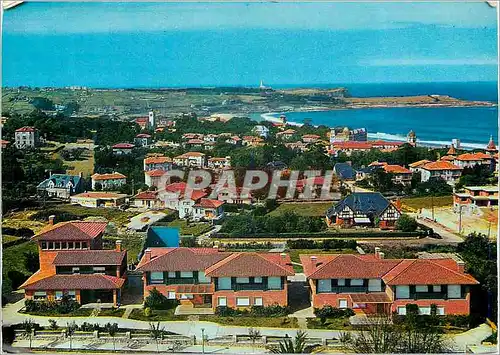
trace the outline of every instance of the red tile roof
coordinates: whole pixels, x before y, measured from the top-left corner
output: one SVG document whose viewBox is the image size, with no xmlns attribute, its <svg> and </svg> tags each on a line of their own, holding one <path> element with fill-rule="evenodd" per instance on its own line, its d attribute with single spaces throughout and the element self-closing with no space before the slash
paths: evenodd
<svg viewBox="0 0 500 355">
<path fill-rule="evenodd" d="M 120 173 L 115 172 L 113 173 L 100 174 L 96 173 L 94 174 L 90 177 L 94 180 L 103 180 L 122 179 L 126 179 L 126 176 Z"/>
<path fill-rule="evenodd" d="M 121 265 L 126 255 L 126 251 L 106 250 L 87 250 L 85 251 L 62 251 L 58 252 L 53 262 L 54 265 L 68 266 L 75 265 Z"/>
<path fill-rule="evenodd" d="M 454 144 L 452 144 L 447 152 L 447 155 L 456 155 L 456 148 L 455 150 Z"/>
<path fill-rule="evenodd" d="M 185 192 L 187 188 L 187 184 L 184 182 L 177 182 L 179 183 L 174 183 L 170 184 L 165 187 L 165 191 L 173 193 L 179 193 L 179 198 L 183 198 Z M 191 199 L 195 201 L 201 198 L 206 196 L 207 194 L 205 191 L 201 190 L 193 190 L 191 194 Z"/>
<path fill-rule="evenodd" d="M 187 142 L 187 144 L 203 144 L 204 142 L 203 140 L 197 139 L 189 139 Z"/>
<path fill-rule="evenodd" d="M 78 290 L 87 289 L 91 290 L 108 289 L 106 290 L 118 289 L 122 287 L 124 283 L 124 279 L 107 275 L 97 274 L 75 274 L 71 275 L 54 275 L 34 282 L 23 287 L 26 290 Z"/>
<path fill-rule="evenodd" d="M 200 152 L 188 152 L 181 155 L 175 157 L 174 159 L 182 159 L 192 157 L 201 157 L 205 156 L 205 154 Z"/>
<path fill-rule="evenodd" d="M 102 234 L 105 230 L 108 223 L 106 222 L 98 222 L 76 221 L 71 221 L 67 222 L 63 222 L 48 226 L 39 233 L 31 238 L 34 240 L 78 240 L 76 241 L 85 240 L 90 240 Z"/>
<path fill-rule="evenodd" d="M 486 150 L 496 150 L 496 146 L 493 139 L 493 135 L 492 137 L 491 135 L 490 140 L 486 148 Z"/>
<path fill-rule="evenodd" d="M 306 134 L 302 136 L 302 138 L 306 138 L 319 139 L 321 138 L 321 136 L 313 134 Z"/>
<path fill-rule="evenodd" d="M 461 168 L 447 161 L 438 161 L 434 162 L 428 163 L 421 167 L 422 169 L 429 170 L 461 170 Z"/>
<path fill-rule="evenodd" d="M 205 272 L 206 276 L 215 277 L 239 277 L 262 276 L 291 276 L 295 274 L 288 254 L 284 257 L 278 254 L 268 253 L 242 252 L 238 252 L 207 268 Z"/>
<path fill-rule="evenodd" d="M 444 161 L 448 161 L 453 162 L 455 159 L 455 157 L 451 155 L 447 155 L 440 158 L 442 159 L 439 160 Z"/>
<path fill-rule="evenodd" d="M 135 147 L 135 145 L 134 144 L 126 143 L 119 143 L 112 146 L 113 149 L 131 149 Z"/>
<path fill-rule="evenodd" d="M 149 134 L 143 133 L 139 133 L 141 134 L 137 134 L 136 137 L 139 138 L 151 138 L 151 135 Z"/>
<path fill-rule="evenodd" d="M 458 155 L 456 158 L 456 160 L 463 161 L 480 161 L 484 159 L 489 159 L 492 157 L 484 153 L 466 153 L 464 154 Z"/>
<path fill-rule="evenodd" d="M 158 191 L 144 191 L 139 193 L 134 196 L 135 199 L 146 200 L 156 200 L 158 196 Z"/>
<path fill-rule="evenodd" d="M 23 127 L 22 127 L 16 130 L 16 132 L 33 132 L 37 130 L 33 127 L 29 126 L 25 126 Z"/>
<path fill-rule="evenodd" d="M 230 255 L 230 253 L 220 252 L 216 249 L 210 248 L 150 248 L 151 252 L 151 260 L 147 262 L 147 254 L 145 253 L 141 259 L 136 270 L 141 271 L 200 271 L 205 269 Z"/>
<path fill-rule="evenodd" d="M 144 159 L 144 163 L 147 164 L 160 164 L 165 163 L 172 162 L 172 160 L 170 157 L 160 156 L 156 156 L 154 157 L 148 157 Z"/>
<path fill-rule="evenodd" d="M 149 176 L 154 177 L 160 177 L 166 174 L 167 172 L 163 170 L 159 169 L 155 169 L 155 170 L 146 171 L 145 173 Z"/>
<path fill-rule="evenodd" d="M 417 168 L 422 166 L 426 164 L 432 162 L 429 160 L 423 159 L 425 160 L 420 160 L 416 162 L 409 164 L 409 166 L 413 168 Z"/>
<path fill-rule="evenodd" d="M 200 202 L 194 205 L 194 207 L 211 208 L 217 208 L 224 204 L 224 201 L 215 200 L 206 198 L 201 198 Z"/>
<path fill-rule="evenodd" d="M 455 284 L 459 285 L 464 284 L 476 284 L 480 283 L 470 275 L 453 270 L 445 266 L 444 263 L 429 259 L 412 259 L 408 260 L 404 260 L 392 270 L 382 277 L 383 281 L 388 285 L 417 285 L 440 284 Z"/>
<path fill-rule="evenodd" d="M 351 298 L 352 303 L 391 303 L 393 302 L 385 292 L 372 292 L 368 293 L 353 293 L 349 294 L 350 299 Z"/>
<path fill-rule="evenodd" d="M 127 196 L 126 194 L 122 194 L 111 192 L 96 192 L 90 191 L 92 192 L 86 192 L 71 196 L 71 198 L 81 198 L 102 199 L 116 199 L 123 198 Z"/>
<path fill-rule="evenodd" d="M 408 169 L 399 165 L 384 165 L 383 168 L 384 169 L 386 173 L 401 174 L 412 174 L 412 172 Z"/>
</svg>

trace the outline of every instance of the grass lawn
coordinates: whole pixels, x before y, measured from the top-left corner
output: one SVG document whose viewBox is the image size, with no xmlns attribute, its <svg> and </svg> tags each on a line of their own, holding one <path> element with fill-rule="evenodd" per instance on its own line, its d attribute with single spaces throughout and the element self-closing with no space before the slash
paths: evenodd
<svg viewBox="0 0 500 355">
<path fill-rule="evenodd" d="M 177 219 L 167 224 L 171 227 L 176 227 L 180 228 L 181 235 L 191 235 L 198 236 L 211 230 L 212 228 L 211 224 L 201 222 L 197 223 L 191 222 L 188 224 L 186 220 Z"/>
<path fill-rule="evenodd" d="M 268 215 L 278 215 L 288 211 L 293 212 L 299 215 L 304 216 L 324 216 L 327 209 L 332 206 L 332 202 L 323 202 L 319 203 L 283 203 L 277 208 L 269 213 Z"/>
<path fill-rule="evenodd" d="M 30 241 L 28 242 L 16 245 L 3 249 L 2 262 L 3 270 L 3 275 L 7 275 L 9 271 L 15 271 L 20 272 L 28 278 L 32 273 L 27 269 L 25 253 L 32 252 L 38 253 L 38 248 L 35 242 Z"/>
<path fill-rule="evenodd" d="M 152 315 L 149 317 L 145 316 L 143 309 L 135 309 L 130 313 L 129 319 L 133 319 L 147 322 L 154 321 L 183 321 L 187 320 L 188 316 L 174 316 L 175 309 L 165 310 L 152 310 Z"/>
<path fill-rule="evenodd" d="M 85 207 L 77 205 L 63 204 L 64 205 L 59 205 L 49 208 L 52 210 L 60 212 L 65 212 L 84 217 L 94 217 L 98 216 L 103 217 L 112 222 L 118 227 L 123 226 L 129 223 L 130 218 L 137 214 L 133 212 L 122 211 L 118 209 L 110 208 L 93 208 Z"/>
<path fill-rule="evenodd" d="M 101 317 L 122 317 L 125 312 L 125 310 L 124 308 L 120 308 L 118 309 L 103 309 L 99 312 L 98 316 Z"/>
<path fill-rule="evenodd" d="M 319 318 L 307 318 L 307 329 L 321 329 L 344 330 L 351 330 L 353 329 L 349 322 L 349 318 L 328 318 L 324 324 L 322 324 Z"/>
<path fill-rule="evenodd" d="M 335 250 L 333 249 L 328 251 L 321 249 L 290 249 L 286 251 L 290 256 L 292 262 L 296 263 L 300 263 L 300 257 L 299 259 L 300 254 L 309 254 L 313 255 L 326 254 L 349 254 L 353 253 L 356 254 L 357 252 L 356 250 L 348 249 L 343 249 Z M 303 269 L 301 265 L 297 265 L 293 264 L 294 272 L 303 272 Z"/>
<path fill-rule="evenodd" d="M 122 234 L 116 237 L 114 236 L 104 236 L 104 242 L 110 241 L 113 246 L 117 240 L 122 240 L 122 249 L 127 249 L 127 259 L 128 263 L 133 263 L 137 262 L 138 255 L 142 251 L 144 240 L 144 238 L 137 234 Z M 113 247 L 108 245 L 106 248 L 111 249 L 109 248 Z"/>
<path fill-rule="evenodd" d="M 402 210 L 409 212 L 416 212 L 422 208 L 432 208 L 432 199 L 429 195 L 429 197 L 422 197 L 404 198 L 401 200 L 402 204 Z M 453 202 L 452 196 L 440 196 L 433 198 L 434 202 L 434 207 L 441 207 L 452 206 Z"/>
<path fill-rule="evenodd" d="M 204 315 L 199 317 L 199 321 L 208 321 L 217 323 L 222 325 L 231 326 L 259 327 L 291 328 L 298 328 L 298 323 L 296 317 L 259 317 L 245 316 L 227 317 L 223 317 L 215 315 Z"/>
</svg>

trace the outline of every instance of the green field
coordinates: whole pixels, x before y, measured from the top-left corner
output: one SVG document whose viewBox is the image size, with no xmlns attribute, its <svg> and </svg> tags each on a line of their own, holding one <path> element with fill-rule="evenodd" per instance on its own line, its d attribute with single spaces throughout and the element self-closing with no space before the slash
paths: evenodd
<svg viewBox="0 0 500 355">
<path fill-rule="evenodd" d="M 118 240 L 122 241 L 121 248 L 127 250 L 127 261 L 131 264 L 137 262 L 138 255 L 142 250 L 144 242 L 144 238 L 137 234 L 122 234 L 118 236 L 105 236 L 103 241 L 108 241 L 114 244 Z"/>
<path fill-rule="evenodd" d="M 188 224 L 186 220 L 177 219 L 167 224 L 171 227 L 176 227 L 180 228 L 181 235 L 189 235 L 198 236 L 211 230 L 212 228 L 210 224 L 201 222 L 197 223 L 191 222 Z"/>
<path fill-rule="evenodd" d="M 15 274 L 20 273 L 24 275 L 24 278 L 19 274 L 14 277 L 14 281 L 20 284 L 32 274 L 27 267 L 26 253 L 31 253 L 29 252 L 37 253 L 38 249 L 37 244 L 33 241 L 28 242 L 16 245 L 3 249 L 2 258 L 2 274 L 10 279 L 9 272 Z M 19 285 L 13 284 L 14 291 Z"/>
<path fill-rule="evenodd" d="M 432 198 L 430 197 L 422 197 L 404 198 L 401 200 L 402 204 L 402 210 L 409 212 L 416 212 L 422 208 L 432 208 L 432 204 L 434 204 L 434 207 L 443 207 L 452 206 L 453 202 L 452 196 L 441 196 Z"/>
<path fill-rule="evenodd" d="M 321 202 L 319 203 L 283 203 L 276 209 L 269 213 L 269 215 L 277 215 L 281 214 L 285 212 L 293 212 L 299 215 L 304 216 L 325 216 L 326 210 L 332 206 L 332 202 Z"/>
</svg>

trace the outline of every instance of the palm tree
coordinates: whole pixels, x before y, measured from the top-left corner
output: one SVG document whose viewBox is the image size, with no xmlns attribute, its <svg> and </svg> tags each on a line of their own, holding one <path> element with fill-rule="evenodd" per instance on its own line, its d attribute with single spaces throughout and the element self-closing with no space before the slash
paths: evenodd
<svg viewBox="0 0 500 355">
<path fill-rule="evenodd" d="M 78 329 L 78 327 L 75 322 L 74 320 L 73 322 L 69 323 L 67 323 L 67 327 L 66 332 L 67 335 L 70 339 L 70 350 L 72 350 L 72 337 L 77 329 Z"/>
<path fill-rule="evenodd" d="M 115 337 L 117 332 L 118 332 L 119 328 L 119 327 L 117 323 L 110 324 L 112 323 L 108 323 L 105 325 L 105 329 L 108 333 L 113 339 L 113 343 L 114 351 L 116 351 Z"/>
<path fill-rule="evenodd" d="M 309 346 L 306 345 L 307 332 L 299 330 L 296 334 L 294 340 L 288 338 L 280 342 L 278 347 L 274 347 L 269 350 L 273 353 L 287 354 L 300 353 L 311 353 L 316 346 L 315 345 Z"/>
<path fill-rule="evenodd" d="M 159 352 L 159 342 L 163 337 L 164 331 L 164 327 L 160 327 L 160 323 L 159 321 L 155 327 L 155 324 L 150 322 L 149 324 L 150 328 L 150 337 L 154 340 L 156 341 L 157 352 Z"/>
</svg>

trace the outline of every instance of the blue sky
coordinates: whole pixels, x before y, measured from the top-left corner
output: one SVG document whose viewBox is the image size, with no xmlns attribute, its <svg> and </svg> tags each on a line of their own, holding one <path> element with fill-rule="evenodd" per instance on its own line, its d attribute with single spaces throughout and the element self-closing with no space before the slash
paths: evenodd
<svg viewBox="0 0 500 355">
<path fill-rule="evenodd" d="M 354 82 L 477 81 L 491 81 L 497 78 L 496 10 L 483 3 L 474 2 L 410 3 L 371 3 L 123 3 L 30 3 L 6 12 L 4 18 L 4 42 L 3 73 L 4 85 L 30 85 L 149 86 L 216 85 L 244 85 L 265 78 L 266 82 L 282 84 Z"/>
</svg>

